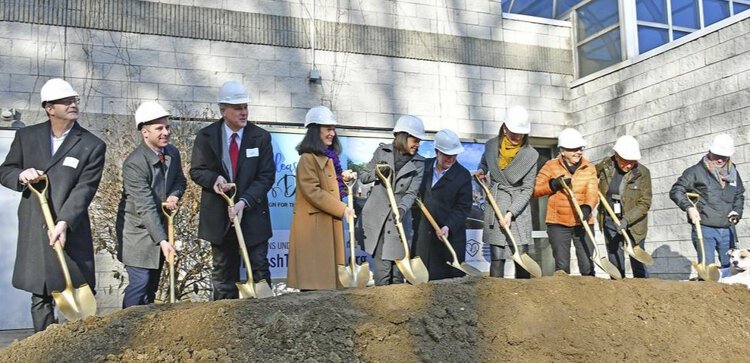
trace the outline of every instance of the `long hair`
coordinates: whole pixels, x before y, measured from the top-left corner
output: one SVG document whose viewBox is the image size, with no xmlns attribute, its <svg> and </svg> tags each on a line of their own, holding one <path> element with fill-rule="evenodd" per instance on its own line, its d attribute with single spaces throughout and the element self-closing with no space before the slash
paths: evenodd
<svg viewBox="0 0 750 363">
<path fill-rule="evenodd" d="M 321 156 L 325 154 L 326 147 L 322 141 L 320 135 L 321 126 L 318 124 L 311 124 L 307 127 L 307 131 L 302 141 L 297 145 L 296 149 L 301 156 L 304 153 L 310 153 Z M 338 138 L 338 134 L 336 134 L 333 139 L 332 148 L 338 156 L 341 152 L 342 148 Z"/>
<path fill-rule="evenodd" d="M 394 137 L 393 144 L 394 149 L 395 149 L 403 154 L 405 154 L 409 153 L 408 142 L 408 138 L 410 135 L 406 132 L 397 132 Z"/>
</svg>

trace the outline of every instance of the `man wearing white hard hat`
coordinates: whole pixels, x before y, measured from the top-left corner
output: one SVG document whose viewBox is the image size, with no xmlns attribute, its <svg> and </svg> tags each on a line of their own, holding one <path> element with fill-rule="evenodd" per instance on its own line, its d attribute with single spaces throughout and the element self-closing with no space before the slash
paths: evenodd
<svg viewBox="0 0 750 363">
<path fill-rule="evenodd" d="M 202 188 L 199 228 L 199 237 L 210 242 L 212 247 L 213 263 L 212 279 L 214 300 L 239 298 L 239 292 L 235 284 L 240 280 L 240 258 L 238 240 L 230 221 L 237 215 L 241 221 L 241 227 L 252 268 L 252 280 L 256 283 L 263 279 L 270 284 L 270 267 L 267 257 L 269 240 L 272 235 L 270 216 L 267 194 L 273 185 L 275 177 L 275 165 L 270 133 L 248 121 L 250 96 L 246 88 L 237 81 L 228 81 L 220 87 L 218 101 L 222 118 L 199 131 L 195 137 L 190 173 L 191 179 Z M 231 190 L 229 183 L 236 184 L 235 207 L 230 209 L 220 193 Z"/>
<path fill-rule="evenodd" d="M 344 265 L 345 252 L 344 248 L 343 219 L 354 215 L 354 210 L 341 200 L 347 195 L 347 189 L 344 183 L 356 178 L 356 174 L 349 170 L 343 170 L 340 161 L 341 146 L 336 131 L 336 118 L 326 106 L 318 106 L 309 110 L 305 118 L 306 135 L 297 147 L 300 157 L 296 171 L 296 189 L 294 209 L 290 231 L 289 257 L 287 283 L 289 287 L 305 290 L 334 289 L 342 287 L 337 274 L 337 265 Z M 321 213 L 309 213 L 314 210 Z"/>
<path fill-rule="evenodd" d="M 429 280 L 436 280 L 465 276 L 460 270 L 451 267 L 446 263 L 453 261 L 449 250 L 440 242 L 438 234 L 446 236 L 455 251 L 460 262 L 464 262 L 466 246 L 466 232 L 465 223 L 472 206 L 472 198 L 471 175 L 467 169 L 457 161 L 457 156 L 465 150 L 457 135 L 449 129 L 443 129 L 436 134 L 434 140 L 435 157 L 426 159 L 423 177 L 419 192 L 419 196 L 432 216 L 441 228 L 439 232 L 435 231 L 418 207 L 413 209 L 414 223 L 414 254 L 420 257 L 429 271 Z"/>
<path fill-rule="evenodd" d="M 625 262 L 623 248 L 624 238 L 621 234 L 624 229 L 636 246 L 644 247 L 648 224 L 647 216 L 651 205 L 652 195 L 651 178 L 649 169 L 639 162 L 641 155 L 638 142 L 633 136 L 625 135 L 617 139 L 613 148 L 614 154 L 610 157 L 606 158 L 596 165 L 599 182 L 599 190 L 606 198 L 608 203 L 620 221 L 619 225 L 613 220 L 605 209 L 602 203 L 599 207 L 598 219 L 600 227 L 605 237 L 609 261 L 617 267 L 621 275 L 625 277 Z M 630 258 L 633 278 L 645 278 L 649 276 L 645 265 L 634 258 Z"/>
<path fill-rule="evenodd" d="M 133 150 L 124 161 L 122 169 L 123 188 L 117 216 L 118 258 L 125 266 L 128 276 L 128 284 L 124 291 L 122 308 L 153 303 L 158 289 L 163 263 L 176 253 L 175 249 L 168 241 L 165 217 L 162 212 L 162 203 L 167 202 L 167 209 L 174 210 L 186 187 L 186 179 L 183 172 L 180 151 L 169 142 L 171 133 L 169 118 L 170 114 L 157 102 L 143 102 L 135 112 L 135 125 L 141 135 L 142 143 Z"/>
<path fill-rule="evenodd" d="M 717 253 L 722 267 L 729 267 L 729 257 L 727 253 L 729 249 L 734 247 L 736 236 L 734 227 L 742 217 L 744 204 L 744 191 L 743 183 L 737 168 L 731 159 L 735 151 L 734 141 L 729 134 L 719 134 L 713 138 L 709 147 L 708 153 L 704 155 L 698 163 L 685 170 L 670 190 L 670 198 L 688 215 L 688 222 L 692 224 L 692 239 L 697 252 L 698 262 L 704 262 L 709 265 L 715 262 L 715 252 Z M 706 256 L 702 256 L 701 250 L 698 244 L 698 239 L 695 223 L 700 223 L 705 245 Z M 684 194 L 688 192 L 697 193 L 700 197 L 697 210 Z"/>
<path fill-rule="evenodd" d="M 423 123 L 420 118 L 410 115 L 403 115 L 397 121 L 393 129 L 394 139 L 392 143 L 382 144 L 375 150 L 373 157 L 359 176 L 359 181 L 364 184 L 375 182 L 361 213 L 364 235 L 364 249 L 373 256 L 373 277 L 376 285 L 403 283 L 404 279 L 403 275 L 396 266 L 395 260 L 412 257 L 405 256 L 385 187 L 375 173 L 376 164 L 388 164 L 393 172 L 392 180 L 394 196 L 401 219 L 405 218 L 406 212 L 410 210 L 416 198 L 424 173 L 424 158 L 417 153 L 421 141 L 426 137 Z"/>
<path fill-rule="evenodd" d="M 531 209 L 529 204 L 534 187 L 534 182 L 537 171 L 538 152 L 529 143 L 530 123 L 527 111 L 519 106 L 511 106 L 505 116 L 498 135 L 487 141 L 476 175 L 487 184 L 498 205 L 505 214 L 499 217 L 508 225 L 517 242 L 521 254 L 528 252 L 529 245 L 533 243 Z M 490 277 L 504 277 L 505 261 L 512 258 L 513 252 L 509 247 L 509 242 L 504 230 L 495 216 L 488 203 L 484 211 L 483 241 L 491 245 Z M 530 273 L 514 262 L 516 278 L 530 278 Z"/>
<path fill-rule="evenodd" d="M 60 264 L 52 247 L 58 243 L 64 250 L 73 285 L 77 287 L 87 283 L 95 292 L 94 252 L 88 208 L 99 185 L 104 165 L 106 146 L 103 141 L 79 125 L 77 121 L 80 115 L 78 94 L 69 83 L 61 79 L 51 79 L 44 84 L 41 90 L 41 104 L 48 117 L 48 121 L 18 129 L 6 158 L 0 169 L 0 182 L 6 187 L 22 193 L 18 214 L 19 226 L 17 254 L 14 267 L 13 286 L 32 293 L 31 313 L 35 331 L 41 331 L 54 321 L 52 291 L 63 291 L 66 286 Z M 54 230 L 48 231 L 37 197 L 30 193 L 27 185 L 38 181 L 39 176 L 45 174 L 49 187 L 47 197 L 55 225 Z"/>
</svg>

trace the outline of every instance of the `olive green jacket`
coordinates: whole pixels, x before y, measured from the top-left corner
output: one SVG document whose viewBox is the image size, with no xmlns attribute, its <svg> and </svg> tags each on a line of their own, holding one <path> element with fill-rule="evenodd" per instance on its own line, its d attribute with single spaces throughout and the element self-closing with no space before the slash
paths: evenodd
<svg viewBox="0 0 750 363">
<path fill-rule="evenodd" d="M 622 202 L 622 217 L 627 220 L 628 225 L 627 229 L 633 237 L 636 244 L 646 238 L 648 223 L 647 213 L 650 208 L 652 200 L 652 190 L 650 170 L 640 163 L 624 175 L 622 184 L 620 187 L 620 194 Z M 596 169 L 599 182 L 599 191 L 605 196 L 615 171 L 614 159 L 611 157 L 603 160 L 596 165 Z M 607 212 L 601 202 L 600 204 L 598 217 L 600 228 L 603 228 L 603 217 Z"/>
</svg>

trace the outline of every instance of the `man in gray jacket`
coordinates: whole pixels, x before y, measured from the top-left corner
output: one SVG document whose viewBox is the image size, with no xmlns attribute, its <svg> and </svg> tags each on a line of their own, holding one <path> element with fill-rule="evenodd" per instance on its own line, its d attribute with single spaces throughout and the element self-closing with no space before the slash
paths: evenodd
<svg viewBox="0 0 750 363">
<path fill-rule="evenodd" d="M 169 118 L 170 114 L 161 106 L 155 102 L 144 102 L 135 113 L 136 125 L 144 140 L 126 159 L 123 165 L 123 190 L 118 212 L 117 224 L 118 244 L 118 259 L 124 263 L 130 280 L 124 292 L 123 307 L 153 303 L 157 290 L 164 260 L 176 252 L 174 248 L 167 240 L 167 233 L 162 212 L 162 203 L 166 201 L 168 209 L 174 210 L 186 187 L 186 179 L 182 170 L 180 153 L 175 147 L 169 144 L 170 131 Z"/>
<path fill-rule="evenodd" d="M 729 267 L 729 257 L 727 253 L 732 246 L 736 238 L 733 226 L 738 223 L 742 216 L 744 204 L 744 189 L 741 177 L 735 165 L 730 159 L 735 150 L 733 138 L 727 134 L 719 134 L 711 142 L 708 153 L 696 164 L 685 170 L 670 190 L 670 197 L 682 210 L 686 211 L 690 222 L 695 223 L 700 222 L 706 251 L 705 264 L 713 264 L 715 260 L 714 250 L 718 253 L 722 267 Z M 697 251 L 698 262 L 702 262 L 704 258 L 701 254 L 695 226 L 693 224 L 692 233 L 692 239 Z M 686 196 L 686 192 L 698 193 L 701 197 L 697 209 L 692 205 Z"/>
</svg>

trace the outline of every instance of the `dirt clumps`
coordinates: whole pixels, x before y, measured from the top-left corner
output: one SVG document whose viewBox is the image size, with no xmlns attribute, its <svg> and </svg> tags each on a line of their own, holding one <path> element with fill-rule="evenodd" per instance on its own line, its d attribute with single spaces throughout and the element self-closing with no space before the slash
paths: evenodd
<svg viewBox="0 0 750 363">
<path fill-rule="evenodd" d="M 288 294 L 270 299 L 168 304 L 132 308 L 104 316 L 87 318 L 82 321 L 52 326 L 48 330 L 13 344 L 0 352 L 0 361 L 7 362 L 246 362 L 382 362 L 529 361 L 688 361 L 745 360 L 750 329 L 750 293 L 745 287 L 703 282 L 682 282 L 653 279 L 612 281 L 590 277 L 555 276 L 529 280 L 508 280 L 489 278 L 465 278 L 411 286 L 403 285 L 361 289 Z"/>
</svg>

